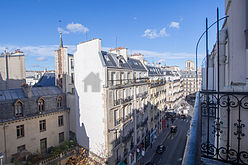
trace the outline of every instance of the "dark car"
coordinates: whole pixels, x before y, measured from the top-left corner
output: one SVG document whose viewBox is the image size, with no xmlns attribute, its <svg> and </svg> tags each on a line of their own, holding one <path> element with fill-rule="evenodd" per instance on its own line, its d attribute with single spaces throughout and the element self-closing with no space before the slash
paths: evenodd
<svg viewBox="0 0 248 165">
<path fill-rule="evenodd" d="M 163 145 L 159 145 L 158 147 L 157 145 L 156 153 L 161 154 L 166 150 L 166 147 Z"/>
<path fill-rule="evenodd" d="M 182 114 L 181 117 L 181 119 L 186 119 L 186 115 Z"/>
<path fill-rule="evenodd" d="M 174 125 L 170 127 L 170 132 L 172 133 L 176 133 L 177 131 L 177 126 L 174 126 Z"/>
</svg>

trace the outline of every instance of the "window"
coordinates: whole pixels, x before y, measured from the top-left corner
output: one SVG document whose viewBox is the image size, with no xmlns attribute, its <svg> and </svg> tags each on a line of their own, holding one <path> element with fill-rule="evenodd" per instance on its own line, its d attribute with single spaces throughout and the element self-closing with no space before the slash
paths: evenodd
<svg viewBox="0 0 248 165">
<path fill-rule="evenodd" d="M 42 98 L 38 100 L 38 105 L 39 111 L 44 111 L 45 110 L 44 99 L 43 100 Z"/>
<path fill-rule="evenodd" d="M 71 69 L 75 68 L 74 67 L 74 62 L 72 58 L 71 60 Z"/>
<path fill-rule="evenodd" d="M 17 138 L 25 137 L 24 136 L 24 125 L 18 125 L 17 127 L 16 125 L 17 133 Z"/>
<path fill-rule="evenodd" d="M 17 153 L 21 152 L 25 150 L 25 145 L 20 145 L 22 146 L 18 146 L 17 149 Z"/>
<path fill-rule="evenodd" d="M 74 84 L 74 73 L 71 73 L 71 83 Z"/>
<path fill-rule="evenodd" d="M 46 120 L 42 120 L 39 122 L 40 126 L 40 132 L 46 131 Z"/>
<path fill-rule="evenodd" d="M 118 112 L 119 114 L 118 110 L 115 110 L 114 113 L 114 124 L 116 125 L 120 124 L 119 123 L 118 119 L 119 121 L 119 116 Z"/>
<path fill-rule="evenodd" d="M 60 132 L 62 133 L 59 133 L 59 143 L 65 142 L 64 141 L 64 132 Z"/>
<path fill-rule="evenodd" d="M 15 104 L 15 116 L 19 117 L 23 116 L 23 104 L 19 99 Z"/>
<path fill-rule="evenodd" d="M 40 147 L 41 153 L 46 153 L 47 151 L 47 138 L 43 138 L 45 139 L 41 139 L 40 142 Z"/>
<path fill-rule="evenodd" d="M 113 71 L 111 74 L 111 85 L 114 85 L 115 77 L 115 73 Z"/>
<path fill-rule="evenodd" d="M 57 100 L 57 106 L 58 108 L 62 107 L 62 97 L 60 95 Z"/>
<path fill-rule="evenodd" d="M 126 91 L 127 90 L 123 89 L 123 99 L 126 99 Z"/>
<path fill-rule="evenodd" d="M 62 116 L 58 116 L 58 126 L 63 126 L 64 125 L 63 120 L 63 114 Z"/>
</svg>

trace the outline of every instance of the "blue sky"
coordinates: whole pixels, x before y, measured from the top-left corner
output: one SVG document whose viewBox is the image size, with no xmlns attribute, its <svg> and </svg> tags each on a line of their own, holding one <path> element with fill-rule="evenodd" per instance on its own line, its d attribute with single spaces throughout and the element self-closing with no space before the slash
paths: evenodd
<svg viewBox="0 0 248 165">
<path fill-rule="evenodd" d="M 109 48 L 115 48 L 117 36 L 118 46 L 124 46 L 128 48 L 130 53 L 143 53 L 146 59 L 151 62 L 160 62 L 167 65 L 177 65 L 184 69 L 184 61 L 188 59 L 194 60 L 195 48 L 196 43 L 199 37 L 204 30 L 206 17 L 208 17 L 210 24 L 216 20 L 216 8 L 219 7 L 220 11 L 220 17 L 224 16 L 224 0 L 70 0 L 22 0 L 0 0 L 0 18 L 1 22 L 0 33 L 0 53 L 6 48 L 10 51 L 19 48 L 24 51 L 26 58 L 26 69 L 40 70 L 46 67 L 49 69 L 54 69 L 54 50 L 58 48 L 59 40 L 59 34 L 58 30 L 59 24 L 58 20 L 62 20 L 60 26 L 63 32 L 63 37 L 64 45 L 68 46 L 70 54 L 74 52 L 78 43 L 86 40 L 86 33 L 88 39 L 97 38 L 102 38 L 102 47 Z M 215 28 L 210 31 L 210 37 L 209 50 L 211 50 L 216 38 Z M 200 62 L 205 53 L 205 43 L 204 38 L 199 46 Z"/>
</svg>

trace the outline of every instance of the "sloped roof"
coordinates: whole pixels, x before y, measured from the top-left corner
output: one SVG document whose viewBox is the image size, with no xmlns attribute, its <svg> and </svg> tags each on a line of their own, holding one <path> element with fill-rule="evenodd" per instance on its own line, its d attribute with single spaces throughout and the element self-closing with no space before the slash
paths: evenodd
<svg viewBox="0 0 248 165">
<path fill-rule="evenodd" d="M 140 71 L 146 71 L 146 70 L 143 64 L 138 60 L 131 58 L 129 58 L 127 59 L 128 63 L 133 70 Z"/>
<path fill-rule="evenodd" d="M 123 56 L 110 53 L 103 51 L 101 53 L 105 64 L 106 64 L 107 67 L 121 68 L 126 69 L 131 69 L 127 62 L 124 58 Z"/>
<path fill-rule="evenodd" d="M 44 87 L 55 86 L 55 73 L 45 73 L 40 79 L 34 86 L 35 87 Z"/>
<path fill-rule="evenodd" d="M 158 67 L 152 66 L 150 66 L 146 65 L 146 67 L 148 71 L 149 76 L 162 76 L 163 74 L 162 70 Z"/>
<path fill-rule="evenodd" d="M 16 100 L 18 99 L 25 98 L 25 96 L 24 92 L 22 88 L 15 88 L 17 89 L 0 90 L 0 101 Z M 52 95 L 56 95 L 63 94 L 63 93 L 60 88 L 56 87 L 31 87 L 32 96 L 37 97 Z"/>
</svg>

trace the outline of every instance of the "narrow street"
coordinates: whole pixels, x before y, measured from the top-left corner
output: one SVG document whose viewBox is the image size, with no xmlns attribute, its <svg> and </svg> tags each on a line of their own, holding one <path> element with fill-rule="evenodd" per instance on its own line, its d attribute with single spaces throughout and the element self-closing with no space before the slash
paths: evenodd
<svg viewBox="0 0 248 165">
<path fill-rule="evenodd" d="M 166 145 L 166 151 L 162 154 L 151 153 L 153 156 L 151 162 L 155 164 L 156 165 L 181 165 L 182 160 L 184 152 L 185 144 L 186 146 L 187 132 L 188 131 L 190 124 L 190 117 L 186 118 L 188 119 L 177 119 L 174 123 L 177 127 L 177 131 L 175 134 L 169 133 L 168 135 L 162 143 L 165 147 Z M 156 147 L 158 146 L 153 146 Z"/>
</svg>

